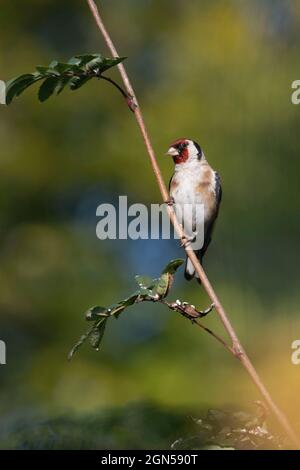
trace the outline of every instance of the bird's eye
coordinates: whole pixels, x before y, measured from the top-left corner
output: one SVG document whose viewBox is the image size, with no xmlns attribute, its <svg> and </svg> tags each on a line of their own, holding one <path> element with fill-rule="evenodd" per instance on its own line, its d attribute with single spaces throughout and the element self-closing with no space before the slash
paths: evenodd
<svg viewBox="0 0 300 470">
<path fill-rule="evenodd" d="M 178 144 L 177 149 L 178 147 L 179 152 L 181 152 L 186 148 L 188 144 L 185 142 L 181 142 L 183 143 Z"/>
</svg>

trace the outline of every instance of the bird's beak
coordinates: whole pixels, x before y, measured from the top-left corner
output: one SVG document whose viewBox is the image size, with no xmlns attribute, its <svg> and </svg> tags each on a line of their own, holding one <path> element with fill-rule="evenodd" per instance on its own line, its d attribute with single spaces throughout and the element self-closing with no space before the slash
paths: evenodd
<svg viewBox="0 0 300 470">
<path fill-rule="evenodd" d="M 168 150 L 165 155 L 174 157 L 179 155 L 178 150 L 171 146 Z"/>
</svg>

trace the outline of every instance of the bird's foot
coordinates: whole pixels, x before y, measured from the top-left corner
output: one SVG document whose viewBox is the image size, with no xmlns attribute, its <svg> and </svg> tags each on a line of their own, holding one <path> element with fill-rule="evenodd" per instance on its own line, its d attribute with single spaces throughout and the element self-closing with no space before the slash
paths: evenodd
<svg viewBox="0 0 300 470">
<path fill-rule="evenodd" d="M 192 235 L 194 236 L 189 237 L 185 235 L 184 234 L 181 238 L 180 247 L 185 247 L 185 248 L 189 246 L 194 242 L 196 238 L 196 234 Z"/>
<path fill-rule="evenodd" d="M 167 200 L 163 202 L 170 207 L 174 207 L 173 206 L 175 203 L 175 201 L 173 197 L 171 197 Z"/>
</svg>

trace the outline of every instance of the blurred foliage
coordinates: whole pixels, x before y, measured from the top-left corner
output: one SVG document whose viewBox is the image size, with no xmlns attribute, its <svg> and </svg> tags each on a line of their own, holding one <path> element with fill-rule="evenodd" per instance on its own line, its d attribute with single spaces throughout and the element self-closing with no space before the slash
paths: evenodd
<svg viewBox="0 0 300 470">
<path fill-rule="evenodd" d="M 68 415 L 50 419 L 32 411 L 6 423 L 6 430 L 0 430 L 0 448 L 19 449 L 25 450 L 30 449 L 106 449 L 110 450 L 117 449 L 161 449 L 170 448 L 172 441 L 178 432 L 185 433 L 192 429 L 192 420 L 187 420 L 183 413 L 177 412 L 147 404 L 140 404 L 129 405 L 121 409 L 107 409 L 92 415 L 82 416 L 72 416 Z"/>
<path fill-rule="evenodd" d="M 177 450 L 184 449 L 230 450 L 281 450 L 287 445 L 285 441 L 281 436 L 273 435 L 268 429 L 265 420 L 244 411 L 223 411 L 210 409 L 204 419 L 196 419 L 195 422 L 198 427 L 197 435 L 184 439 L 180 438 L 172 444 L 172 448 Z"/>
<path fill-rule="evenodd" d="M 167 407 L 163 408 L 147 403 L 135 403 L 121 408 L 108 408 L 92 415 L 62 416 L 50 419 L 35 411 L 31 410 L 10 419 L 4 419 L 0 428 L 0 449 L 47 449 L 51 450 L 68 449 L 100 449 L 104 450 L 125 449 L 172 449 L 176 450 L 185 449 L 237 449 L 242 450 L 271 449 L 276 450 L 281 449 L 283 440 L 278 436 L 273 436 L 268 430 L 265 424 L 260 423 L 258 418 L 245 411 L 232 411 L 209 410 L 204 419 L 196 419 L 189 416 L 181 409 L 174 410 Z M 179 435 L 188 436 L 183 438 Z"/>
<path fill-rule="evenodd" d="M 113 324 L 109 336 L 104 338 L 101 357 L 86 350 L 70 364 L 65 359 L 69 347 L 81 332 L 83 312 L 87 305 L 110 304 L 115 298 L 133 289 L 133 274 L 146 272 L 154 276 L 168 260 L 179 256 L 180 250 L 175 240 L 99 241 L 96 237 L 96 208 L 102 202 L 118 203 L 118 194 L 128 194 L 128 202 L 157 203 L 160 198 L 143 145 L 132 116 L 118 94 L 109 85 L 95 80 L 75 94 L 65 93 L 40 107 L 31 89 L 11 107 L 1 107 L 0 200 L 0 338 L 7 343 L 7 365 L 0 368 L 0 414 L 11 417 L 34 405 L 42 408 L 50 419 L 59 412 L 82 413 L 139 400 L 150 400 L 162 406 L 187 407 L 196 410 L 235 403 L 238 408 L 254 400 L 257 394 L 239 365 L 216 344 L 183 319 L 159 306 L 143 305 Z M 300 108 L 291 104 L 291 82 L 299 77 L 300 5 L 296 0 L 255 0 L 248 2 L 233 0 L 127 0 L 101 1 L 104 17 L 122 56 L 127 56 L 126 66 L 135 86 L 167 182 L 172 172 L 172 162 L 162 155 L 175 138 L 185 136 L 199 140 L 210 163 L 222 176 L 224 197 L 213 241 L 205 260 L 205 266 L 245 346 L 275 398 L 299 427 L 299 368 L 290 363 L 291 342 L 300 336 L 299 303 L 299 246 L 300 224 L 298 207 L 300 187 L 298 183 L 300 145 L 298 136 Z M 75 0 L 50 1 L 12 0 L 1 5 L 0 26 L 1 33 L 0 78 L 5 81 L 54 57 L 67 57 L 105 48 L 85 2 Z M 201 308 L 208 300 L 195 283 L 180 279 L 173 285 L 178 297 L 191 301 Z M 220 334 L 221 326 L 212 314 L 205 322 Z M 117 71 L 112 70 L 109 75 L 118 81 Z"/>
</svg>

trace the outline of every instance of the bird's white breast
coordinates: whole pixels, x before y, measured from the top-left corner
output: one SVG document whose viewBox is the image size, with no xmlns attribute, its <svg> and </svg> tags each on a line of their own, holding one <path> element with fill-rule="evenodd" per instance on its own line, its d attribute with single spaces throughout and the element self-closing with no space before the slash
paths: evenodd
<svg viewBox="0 0 300 470">
<path fill-rule="evenodd" d="M 214 218 L 217 209 L 216 200 L 216 182 L 215 173 L 205 160 L 204 162 L 189 162 L 180 164 L 175 166 L 175 172 L 171 182 L 170 195 L 175 200 L 175 211 L 179 222 L 183 225 L 185 233 L 191 238 L 196 234 L 200 239 L 200 243 L 203 243 L 204 238 L 201 240 L 204 236 L 206 224 Z"/>
<path fill-rule="evenodd" d="M 176 165 L 174 174 L 170 190 L 171 197 L 173 197 L 176 204 L 181 206 L 187 204 L 204 204 L 205 218 L 209 217 L 210 208 L 215 200 L 215 176 L 213 171 L 207 163 L 196 162 L 193 164 L 184 164 Z"/>
</svg>

